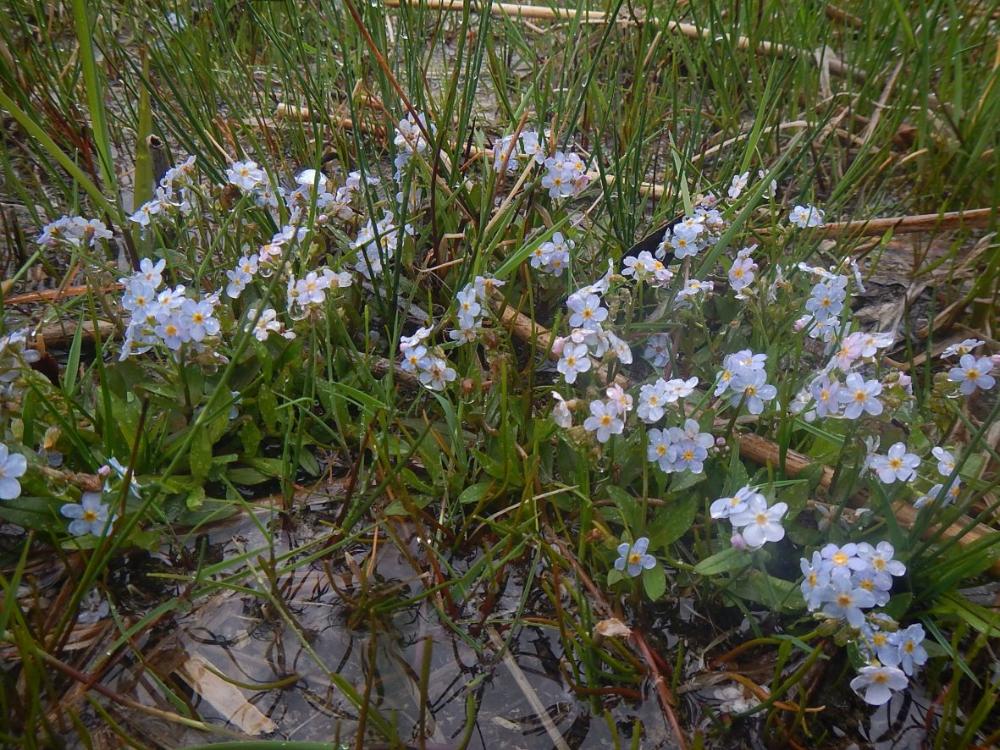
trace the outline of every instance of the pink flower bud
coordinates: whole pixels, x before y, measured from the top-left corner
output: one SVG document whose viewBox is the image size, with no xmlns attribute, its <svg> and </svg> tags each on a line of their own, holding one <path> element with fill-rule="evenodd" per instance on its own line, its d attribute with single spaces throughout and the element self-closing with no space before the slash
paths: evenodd
<svg viewBox="0 0 1000 750">
<path fill-rule="evenodd" d="M 739 550 L 743 550 L 747 549 L 747 544 L 742 534 L 738 532 L 734 532 L 731 538 L 731 543 L 732 547 Z"/>
<path fill-rule="evenodd" d="M 102 478 L 106 478 L 110 475 L 111 471 L 111 467 L 108 465 L 102 465 L 98 470 L 98 475 Z"/>
<path fill-rule="evenodd" d="M 553 342 L 552 349 L 552 353 L 557 356 L 561 356 L 566 340 L 564 337 L 557 337 Z"/>
</svg>

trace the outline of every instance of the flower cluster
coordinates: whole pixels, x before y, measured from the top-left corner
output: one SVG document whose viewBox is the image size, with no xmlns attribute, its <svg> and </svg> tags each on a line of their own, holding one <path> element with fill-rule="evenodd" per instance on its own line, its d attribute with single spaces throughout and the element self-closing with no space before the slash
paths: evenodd
<svg viewBox="0 0 1000 750">
<path fill-rule="evenodd" d="M 662 429 L 649 429 L 648 434 L 647 459 L 651 462 L 656 462 L 661 471 L 669 474 L 686 470 L 699 475 L 703 470 L 703 463 L 708 456 L 708 449 L 714 445 L 714 438 L 710 433 L 702 432 L 698 423 L 692 419 L 686 419 L 681 427 L 673 427 Z"/>
<path fill-rule="evenodd" d="M 396 126 L 394 141 L 397 152 L 394 163 L 396 169 L 394 177 L 397 181 L 402 181 L 402 172 L 414 154 L 421 154 L 426 152 L 429 144 L 425 134 L 434 135 L 434 127 L 422 113 L 415 118 L 412 113 L 408 113 Z"/>
<path fill-rule="evenodd" d="M 679 261 L 695 256 L 704 249 L 716 243 L 727 224 L 720 211 L 707 203 L 696 207 L 693 213 L 685 216 L 666 230 L 655 252 L 657 259 L 665 260 L 669 254 Z"/>
<path fill-rule="evenodd" d="M 387 212 L 379 222 L 369 221 L 362 227 L 352 243 L 352 247 L 357 250 L 354 269 L 366 279 L 371 280 L 381 275 L 385 264 L 389 262 L 400 248 L 404 236 L 413 234 L 413 227 L 407 223 L 401 230 L 395 225 L 395 218 Z"/>
<path fill-rule="evenodd" d="M 875 547 L 867 543 L 850 543 L 840 546 L 829 544 L 813 554 L 811 561 L 803 558 L 801 564 L 805 579 L 802 584 L 802 593 L 811 612 L 822 607 L 823 614 L 832 618 L 846 620 L 852 627 L 859 628 L 866 621 L 862 610 L 887 604 L 893 577 L 905 574 L 905 565 L 893 559 L 894 549 L 888 542 L 881 542 Z"/>
<path fill-rule="evenodd" d="M 567 305 L 570 313 L 569 322 L 573 329 L 568 337 L 556 339 L 553 346 L 553 352 L 560 356 L 557 367 L 567 383 L 573 384 L 579 374 L 590 370 L 594 360 L 599 361 L 611 354 L 624 364 L 632 364 L 632 353 L 629 345 L 604 326 L 610 313 L 603 303 L 602 296 L 609 288 L 612 271 L 609 267 L 608 273 L 596 283 L 584 287 L 568 296 Z"/>
<path fill-rule="evenodd" d="M 796 205 L 790 213 L 789 218 L 790 223 L 800 228 L 818 227 L 823 226 L 825 218 L 823 211 L 809 204 L 804 205 Z"/>
<path fill-rule="evenodd" d="M 856 419 L 866 414 L 876 416 L 882 413 L 884 406 L 880 398 L 884 385 L 876 379 L 866 379 L 858 369 L 874 361 L 878 351 L 892 346 L 893 336 L 889 333 L 872 333 L 857 331 L 844 334 L 837 345 L 833 341 L 837 318 L 846 296 L 846 277 L 833 275 L 816 284 L 807 306 L 812 313 L 799 321 L 802 327 L 812 323 L 808 333 L 811 337 L 822 324 L 828 333 L 818 337 L 831 341 L 832 354 L 826 366 L 816 373 L 806 387 L 797 394 L 790 407 L 793 413 L 801 413 L 808 422 L 820 417 Z M 830 318 L 822 318 L 829 313 Z"/>
<path fill-rule="evenodd" d="M 168 169 L 161 179 L 151 200 L 138 207 L 128 219 L 144 228 L 150 226 L 153 217 L 165 213 L 178 213 L 187 216 L 192 210 L 191 195 L 195 166 L 195 156 L 190 156 L 183 162 Z M 227 173 L 227 179 L 231 181 L 240 179 L 240 172 L 245 170 L 248 175 L 258 167 L 254 162 L 245 163 L 235 162 Z M 249 176 L 244 182 L 248 182 Z"/>
<path fill-rule="evenodd" d="M 37 244 L 47 247 L 54 247 L 61 243 L 71 246 L 86 246 L 94 247 L 99 240 L 112 240 L 113 234 L 102 221 L 95 219 L 85 219 L 79 216 L 64 216 L 44 226 L 41 233 L 36 239 Z"/>
<path fill-rule="evenodd" d="M 728 274 L 729 283 L 735 294 L 736 299 L 743 300 L 748 298 L 747 291 L 755 279 L 755 275 L 758 270 L 758 266 L 751 256 L 758 246 L 754 245 L 740 250 L 729 269 Z"/>
<path fill-rule="evenodd" d="M 140 270 L 130 277 L 119 279 L 124 288 L 122 306 L 130 315 L 120 359 L 146 351 L 160 343 L 175 352 L 187 343 L 199 351 L 206 339 L 219 335 L 221 326 L 214 314 L 219 295 L 213 294 L 202 298 L 186 296 L 186 288 L 182 285 L 162 289 L 165 260 L 153 261 L 147 258 L 140 261 Z"/>
<path fill-rule="evenodd" d="M 570 261 L 570 252 L 575 246 L 574 242 L 564 237 L 561 232 L 554 232 L 551 240 L 539 244 L 532 253 L 530 263 L 532 267 L 554 276 L 559 277 L 568 266 Z"/>
<path fill-rule="evenodd" d="M 718 373 L 714 395 L 718 397 L 728 393 L 731 405 L 738 408 L 744 404 L 751 415 L 758 415 L 762 413 L 766 402 L 773 400 L 777 394 L 776 387 L 767 383 L 767 374 L 765 370 L 767 355 L 762 353 L 756 354 L 747 349 L 726 356 L 723 361 L 723 369 Z"/>
<path fill-rule="evenodd" d="M 665 265 L 662 260 L 655 257 L 648 251 L 642 251 L 636 256 L 627 256 L 623 261 L 622 275 L 626 277 L 633 277 L 635 280 L 657 288 L 667 287 L 674 277 L 674 272 Z"/>
<path fill-rule="evenodd" d="M 401 337 L 399 347 L 402 358 L 399 369 L 409 373 L 416 374 L 420 382 L 431 390 L 442 391 L 458 377 L 456 371 L 452 369 L 439 346 L 430 348 L 424 343 L 431 333 L 431 328 L 420 327 L 412 335 Z"/>
<path fill-rule="evenodd" d="M 676 378 L 668 381 L 661 378 L 657 379 L 654 383 L 641 386 L 639 396 L 639 406 L 636 413 L 642 421 L 648 424 L 655 424 L 663 418 L 667 405 L 676 404 L 679 400 L 691 395 L 698 383 L 698 377 L 693 377 L 688 379 Z"/>
<path fill-rule="evenodd" d="M 347 272 L 336 272 L 328 267 L 322 267 L 317 270 L 308 272 L 303 277 L 298 279 L 290 275 L 288 279 L 286 293 L 289 315 L 294 319 L 302 319 L 323 308 L 328 292 L 350 287 L 353 281 L 352 276 Z"/>
<path fill-rule="evenodd" d="M 474 281 L 467 284 L 456 296 L 456 316 L 458 328 L 449 331 L 449 338 L 460 343 L 472 343 L 478 340 L 478 336 L 481 329 L 481 320 L 489 306 L 489 296 L 493 290 L 503 286 L 503 281 L 490 277 L 478 276 Z"/>
<path fill-rule="evenodd" d="M 606 390 L 607 400 L 594 400 L 589 404 L 590 416 L 585 419 L 583 427 L 586 431 L 595 433 L 596 440 L 601 443 L 606 443 L 612 435 L 622 434 L 626 417 L 633 405 L 632 397 L 625 393 L 621 386 L 613 385 Z"/>
<path fill-rule="evenodd" d="M 519 161 L 532 162 L 541 166 L 545 161 L 545 153 L 537 131 L 525 130 L 518 134 L 516 143 L 513 135 L 506 135 L 493 145 L 494 169 L 498 172 L 517 173 Z"/>
<path fill-rule="evenodd" d="M 895 550 L 889 542 L 883 541 L 874 546 L 868 543 L 828 544 L 813 554 L 811 560 L 803 558 L 800 563 L 804 577 L 801 587 L 808 609 L 830 619 L 846 622 L 856 634 L 855 639 L 861 652 L 869 662 L 851 683 L 851 687 L 871 705 L 881 705 L 889 700 L 893 691 L 905 689 L 907 685 L 906 677 L 926 661 L 927 655 L 921 644 L 924 639 L 923 629 L 917 624 L 900 631 L 897 624 L 887 615 L 865 611 L 888 604 L 894 577 L 905 576 L 906 566 L 894 558 Z"/>
<path fill-rule="evenodd" d="M 575 152 L 563 152 L 557 150 L 554 154 L 544 160 L 545 173 L 542 177 L 541 183 L 542 187 L 548 190 L 550 197 L 555 198 L 575 197 L 585 190 L 590 181 L 585 164 Z"/>
<path fill-rule="evenodd" d="M 779 541 L 784 538 L 785 532 L 781 522 L 788 509 L 787 503 L 779 502 L 769 507 L 763 494 L 748 486 L 743 486 L 731 497 L 718 498 L 710 505 L 710 514 L 713 519 L 725 519 L 730 521 L 734 529 L 733 544 L 737 547 L 746 546 L 752 549 L 760 549 L 765 543 Z"/>
</svg>

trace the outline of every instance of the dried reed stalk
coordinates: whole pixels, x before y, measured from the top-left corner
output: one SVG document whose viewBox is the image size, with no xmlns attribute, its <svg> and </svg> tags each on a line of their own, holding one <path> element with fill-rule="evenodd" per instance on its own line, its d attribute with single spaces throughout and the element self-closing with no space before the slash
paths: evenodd
<svg viewBox="0 0 1000 750">
<path fill-rule="evenodd" d="M 830 223 L 813 230 L 825 237 L 862 236 L 877 236 L 889 231 L 899 234 L 909 234 L 933 231 L 944 231 L 961 227 L 968 228 L 986 228 L 995 217 L 1000 217 L 1000 209 L 992 207 L 934 214 L 913 215 Z"/>
<path fill-rule="evenodd" d="M 94 290 L 89 285 L 70 286 L 59 289 L 51 289 L 34 292 L 28 292 L 3 299 L 4 305 L 16 305 L 43 302 L 52 302 L 84 295 L 91 291 L 95 291 L 100 294 L 111 292 L 121 289 L 121 284 L 116 283 Z"/>
<path fill-rule="evenodd" d="M 570 8 L 538 6 L 509 3 L 494 3 L 489 7 L 492 15 L 541 20 L 571 20 L 578 17 L 585 23 L 608 23 L 612 19 L 609 14 L 599 11 L 580 11 Z M 769 41 L 754 42 L 745 36 L 738 36 L 732 42 L 738 49 L 753 50 L 762 55 L 785 57 L 801 57 L 815 62 L 816 58 L 812 52 Z M 718 33 L 689 23 L 671 21 L 666 24 L 666 31 L 690 38 L 716 41 Z M 465 9 L 464 0 L 420 0 L 420 5 L 432 9 L 461 12 Z M 823 64 L 834 74 L 842 76 L 851 75 L 863 78 L 863 73 L 846 65 L 837 58 L 823 60 Z M 631 16 L 614 19 L 616 24 L 632 25 L 645 23 L 642 17 Z M 384 0 L 388 7 L 414 6 L 418 4 L 410 0 Z"/>
</svg>

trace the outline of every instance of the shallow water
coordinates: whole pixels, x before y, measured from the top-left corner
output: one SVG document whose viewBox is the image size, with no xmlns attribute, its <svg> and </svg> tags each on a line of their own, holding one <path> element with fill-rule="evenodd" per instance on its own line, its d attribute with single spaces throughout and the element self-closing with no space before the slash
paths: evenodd
<svg viewBox="0 0 1000 750">
<path fill-rule="evenodd" d="M 469 695 L 475 700 L 469 749 L 505 747 L 543 750 L 557 746 L 557 737 L 573 748 L 613 746 L 608 720 L 589 701 L 577 699 L 560 672 L 561 646 L 557 630 L 538 626 L 520 626 L 510 642 L 511 659 L 503 660 L 484 632 L 482 654 L 444 622 L 428 599 L 398 607 L 398 602 L 421 591 L 426 571 L 415 571 L 405 555 L 392 544 L 382 541 L 373 572 L 373 590 L 391 589 L 392 611 L 374 623 L 354 621 L 356 614 L 336 588 L 346 593 L 359 590 L 356 574 L 342 557 L 312 563 L 279 578 L 276 586 L 294 624 L 249 592 L 221 591 L 199 601 L 197 606 L 160 631 L 152 661 L 163 669 L 196 657 L 237 683 L 274 683 L 296 673 L 298 680 L 281 689 L 239 691 L 275 725 L 273 739 L 353 741 L 358 729 L 359 713 L 327 675 L 335 672 L 363 696 L 368 690 L 372 707 L 396 727 L 400 738 L 417 744 L 420 722 L 420 674 L 425 658 L 430 660 L 424 731 L 427 747 L 457 747 L 465 732 Z M 621 741 L 627 744 L 638 718 L 646 729 L 642 747 L 667 748 L 674 746 L 653 694 L 635 705 L 615 700 L 610 715 Z M 245 519 L 210 532 L 211 557 L 230 558 L 266 542 L 256 525 Z M 523 570 L 506 578 L 486 630 L 506 639 L 511 633 L 504 623 L 514 617 L 522 594 Z M 164 745 L 182 746 L 206 740 L 202 731 L 142 719 L 144 734 L 153 731 Z M 120 672 L 114 687 L 148 704 L 165 706 L 131 668 Z M 191 706 L 210 724 L 238 731 L 240 725 L 221 713 L 210 698 L 187 690 Z M 455 622 L 461 632 L 479 622 L 477 597 L 465 601 Z M 303 543 L 316 533 L 303 529 L 277 535 L 276 553 Z M 473 558 L 450 560 L 458 573 L 473 562 Z M 354 550 L 357 565 L 367 566 L 363 549 Z M 367 735 L 374 741 L 380 740 L 369 719 Z M 267 586 L 264 575 L 246 585 Z M 537 706 L 543 706 L 547 719 L 540 718 Z M 417 552 L 416 537 L 406 541 Z M 511 669 L 520 672 L 522 687 Z"/>
<path fill-rule="evenodd" d="M 344 681 L 394 728 L 403 743 L 432 750 L 460 747 L 468 732 L 468 748 L 520 748 L 525 749 L 631 747 L 636 731 L 639 748 L 664 749 L 677 747 L 649 679 L 637 678 L 638 701 L 611 694 L 592 698 L 577 696 L 565 674 L 570 672 L 558 629 L 547 624 L 553 613 L 536 575 L 526 598 L 527 566 L 513 567 L 488 607 L 478 580 L 453 612 L 433 596 L 412 600 L 434 580 L 430 570 L 415 570 L 411 560 L 426 560 L 415 532 L 406 523 L 391 523 L 406 552 L 381 533 L 373 565 L 363 545 L 299 566 L 271 582 L 265 574 L 267 553 L 230 570 L 255 570 L 238 583 L 247 590 L 219 587 L 148 633 L 140 644 L 144 663 L 124 663 L 110 673 L 105 685 L 146 705 L 181 714 L 158 683 L 167 684 L 197 717 L 226 734 L 273 739 L 355 742 L 362 717 L 332 676 Z M 681 596 L 647 614 L 641 626 L 651 644 L 672 665 L 679 647 L 684 649 L 675 710 L 687 734 L 700 733 L 707 748 L 766 748 L 760 718 L 735 719 L 727 732 L 721 723 L 716 688 L 733 684 L 724 672 L 705 666 L 704 653 L 725 651 L 712 642 L 723 626 L 731 628 L 730 646 L 750 636 L 732 612 L 698 612 L 698 602 Z M 931 700 L 916 686 L 884 707 L 870 711 L 850 698 L 828 707 L 816 721 L 829 731 L 822 747 L 868 747 L 889 750 L 920 747 L 926 740 L 925 717 Z M 141 560 L 127 560 L 112 585 L 133 594 L 133 615 L 181 591 L 149 577 L 149 572 L 181 572 L 174 549 Z M 244 515 L 189 540 L 186 550 L 201 549 L 205 563 L 234 559 L 248 550 L 267 549 L 267 538 L 250 518 Z M 216 735 L 131 711 L 119 718 L 130 733 L 156 747 L 180 747 L 212 740 Z M 273 523 L 274 555 L 327 539 L 329 528 L 315 509 L 281 530 L 269 511 L 257 513 L 259 524 Z M 741 671 L 765 685 L 773 668 L 772 654 L 742 660 Z M 452 581 L 460 579 L 481 553 L 477 551 L 445 560 Z M 226 678 L 195 684 L 185 666 L 194 662 Z M 385 745 L 370 715 L 366 720 L 366 748 Z M 368 578 L 368 605 L 360 605 L 361 574 Z M 425 709 L 421 710 L 421 672 L 427 673 Z M 525 598 L 520 627 L 510 628 Z M 276 592 L 275 599 L 252 592 Z M 509 656 L 501 646 L 509 638 Z"/>
</svg>

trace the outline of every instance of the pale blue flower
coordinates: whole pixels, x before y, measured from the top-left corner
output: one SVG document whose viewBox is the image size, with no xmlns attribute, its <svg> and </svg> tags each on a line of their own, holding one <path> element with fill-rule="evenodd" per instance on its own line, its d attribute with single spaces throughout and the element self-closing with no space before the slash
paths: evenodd
<svg viewBox="0 0 1000 750">
<path fill-rule="evenodd" d="M 995 380 L 990 374 L 993 368 L 992 360 L 988 357 L 977 358 L 971 354 L 965 354 L 960 358 L 959 366 L 952 368 L 948 374 L 948 380 L 961 383 L 959 390 L 963 395 L 971 395 L 976 389 L 989 390 L 994 386 Z"/>
<path fill-rule="evenodd" d="M 18 453 L 11 453 L 7 445 L 0 443 L 0 500 L 11 500 L 17 498 L 21 493 L 21 486 L 18 480 L 26 471 L 27 465 L 26 457 Z"/>
<path fill-rule="evenodd" d="M 831 580 L 823 613 L 832 618 L 846 620 L 852 627 L 859 628 L 864 622 L 864 615 L 862 610 L 875 606 L 876 599 L 872 592 L 856 586 L 850 578 L 835 575 Z"/>
<path fill-rule="evenodd" d="M 115 520 L 116 516 L 109 517 L 108 507 L 103 504 L 101 493 L 89 492 L 83 494 L 79 503 L 68 503 L 61 506 L 60 513 L 65 517 L 73 519 L 69 525 L 69 532 L 75 536 L 83 536 L 89 534 L 97 536 L 102 536 Z"/>
<path fill-rule="evenodd" d="M 870 665 L 859 669 L 859 675 L 850 682 L 851 688 L 869 704 L 875 706 L 883 705 L 891 699 L 893 691 L 903 690 L 907 687 L 908 682 L 903 672 L 898 667 Z"/>
<path fill-rule="evenodd" d="M 649 539 L 645 537 L 639 537 L 631 546 L 626 542 L 619 545 L 617 549 L 619 555 L 614 564 L 616 569 L 624 572 L 631 577 L 635 577 L 641 574 L 643 570 L 652 569 L 656 564 L 655 557 L 647 553 Z"/>
<path fill-rule="evenodd" d="M 883 659 L 884 663 L 894 666 L 899 666 L 906 675 L 913 675 L 916 668 L 926 663 L 928 656 L 922 645 L 925 638 L 925 632 L 921 625 L 915 623 L 904 630 L 889 634 L 889 641 L 895 650 L 895 658 Z"/>
</svg>

